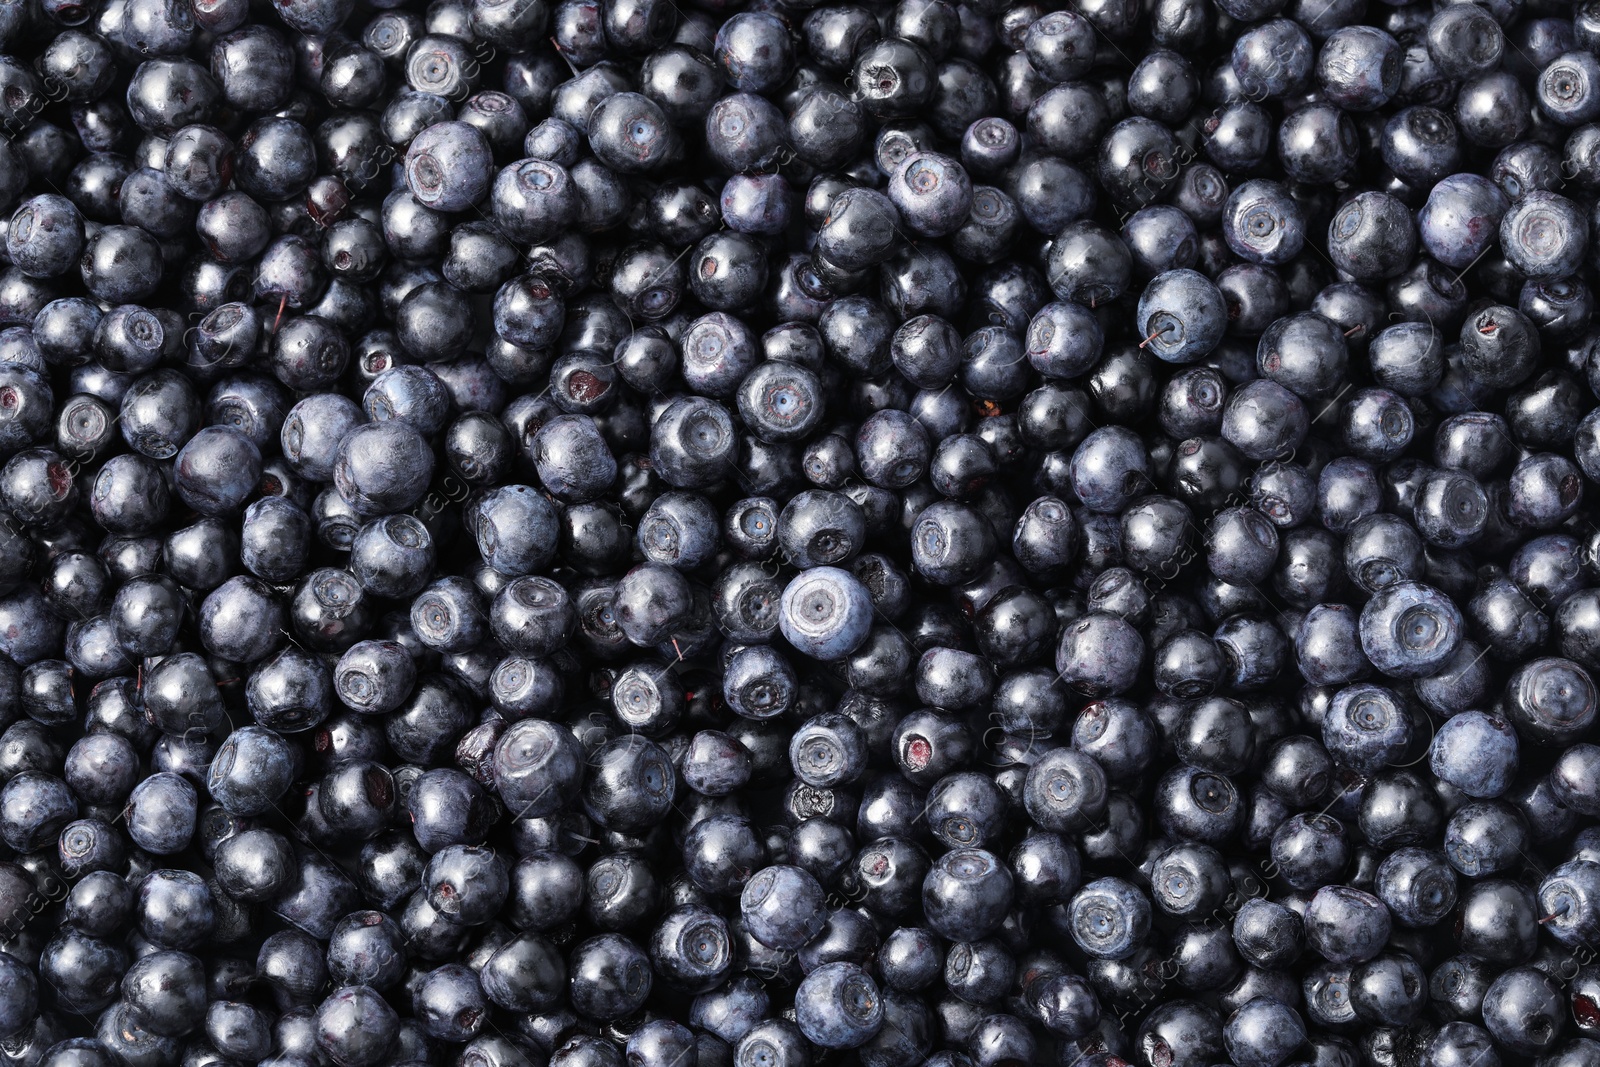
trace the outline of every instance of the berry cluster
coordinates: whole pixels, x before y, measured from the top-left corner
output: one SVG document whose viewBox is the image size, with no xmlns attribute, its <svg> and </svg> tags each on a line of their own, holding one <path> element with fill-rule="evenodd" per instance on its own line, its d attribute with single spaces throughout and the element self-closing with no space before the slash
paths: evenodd
<svg viewBox="0 0 1600 1067">
<path fill-rule="evenodd" d="M 1590 482 L 1600 481 L 1600 4 L 1547 0 L 343 0 L 0 0 L 0 1067 L 1600 1067 L 1600 534 Z"/>
</svg>

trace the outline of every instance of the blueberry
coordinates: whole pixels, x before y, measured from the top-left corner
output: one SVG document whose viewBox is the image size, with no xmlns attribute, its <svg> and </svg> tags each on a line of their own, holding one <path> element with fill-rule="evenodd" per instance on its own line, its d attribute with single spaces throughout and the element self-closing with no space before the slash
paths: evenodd
<svg viewBox="0 0 1600 1067">
<path fill-rule="evenodd" d="M 1145 648 L 1137 629 L 1121 617 L 1105 613 L 1090 613 L 1063 628 L 1056 652 L 1056 665 L 1065 683 L 1091 696 L 1118 695 L 1131 689 L 1144 662 Z"/>
<path fill-rule="evenodd" d="M 1390 854 L 1378 868 L 1375 886 L 1376 894 L 1387 905 L 1397 921 L 1405 926 L 1424 927 L 1436 922 L 1453 908 L 1457 899 L 1457 887 L 1455 875 L 1442 854 L 1416 848 L 1402 848 Z"/>
<path fill-rule="evenodd" d="M 1417 243 L 1416 228 L 1410 213 L 1401 202 L 1385 192 L 1367 191 L 1358 194 L 1337 210 L 1329 224 L 1328 253 L 1337 267 L 1361 281 L 1377 281 L 1395 277 L 1409 265 L 1414 255 Z"/>
<path fill-rule="evenodd" d="M 273 731 L 260 727 L 244 727 L 234 732 L 218 749 L 209 771 L 206 787 L 211 796 L 231 813 L 248 816 L 263 814 L 272 809 L 290 786 L 294 768 L 292 751 L 287 742 Z"/>
<path fill-rule="evenodd" d="M 765 169 L 775 157 L 782 142 L 784 127 L 781 112 L 765 98 L 746 92 L 739 92 L 716 101 L 704 115 L 707 147 L 713 158 L 730 171 Z"/>
<path fill-rule="evenodd" d="M 532 157 L 499 170 L 491 190 L 491 202 L 494 219 L 511 240 L 542 241 L 556 236 L 563 228 L 576 220 L 579 212 L 579 193 L 567 168 L 559 163 Z"/>
<path fill-rule="evenodd" d="M 1380 951 L 1390 932 L 1391 922 L 1388 910 L 1379 898 L 1347 886 L 1327 886 L 1318 890 L 1311 900 L 1305 915 L 1306 938 L 1311 947 L 1335 964 L 1350 964 L 1370 959 Z"/>
<path fill-rule="evenodd" d="M 786 586 L 782 595 L 779 624 L 786 639 L 803 653 L 816 659 L 831 660 L 841 658 L 853 651 L 866 639 L 872 620 L 871 599 L 864 586 L 849 572 L 830 566 L 817 566 L 804 571 Z"/>
<path fill-rule="evenodd" d="M 441 211 L 461 211 L 478 202 L 489 190 L 490 149 L 487 141 L 478 129 L 462 121 L 432 125 L 412 139 L 406 155 L 406 179 L 413 196 L 428 207 Z"/>
<path fill-rule="evenodd" d="M 730 86 L 739 91 L 764 92 L 775 88 L 785 80 L 793 63 L 789 31 L 786 25 L 774 15 L 752 12 L 736 15 L 721 25 L 716 34 L 714 56 Z"/>
<path fill-rule="evenodd" d="M 624 91 L 607 97 L 590 113 L 588 133 L 591 150 L 602 163 L 616 171 L 624 173 L 641 173 L 659 168 L 681 151 L 676 134 L 662 108 L 648 97 Z"/>
<path fill-rule="evenodd" d="M 616 1018 L 635 1010 L 649 994 L 652 982 L 648 958 L 642 949 L 622 935 L 608 934 L 592 938 L 578 945 L 574 951 L 569 965 L 570 987 L 574 1008 L 587 1017 L 598 1019 Z"/>
<path fill-rule="evenodd" d="M 1459 270 L 1469 267 L 1490 248 L 1510 204 L 1508 198 L 1489 180 L 1474 174 L 1457 174 L 1446 178 L 1433 187 L 1418 218 L 1418 227 L 1422 248 L 1439 262 Z"/>
<path fill-rule="evenodd" d="M 1488 1063 L 1499 1058 L 1487 1030 L 1473 1023 L 1461 1020 L 1453 1020 L 1441 1027 L 1428 1043 L 1426 1054 L 1430 1061 L 1442 1064 L 1451 1063 L 1473 1062 L 1481 1059 Z"/>
<path fill-rule="evenodd" d="M 1256 364 L 1260 373 L 1304 399 L 1311 399 L 1331 395 L 1342 376 L 1348 360 L 1348 348 L 1341 329 L 1330 320 L 1314 313 L 1303 313 L 1279 319 L 1266 329 L 1257 346 Z"/>
<path fill-rule="evenodd" d="M 6 237 L 8 253 L 13 262 L 33 277 L 55 277 L 66 273 L 77 259 L 84 246 L 83 220 L 76 206 L 63 195 L 46 194 L 32 198 L 20 206 L 12 216 Z"/>
<path fill-rule="evenodd" d="M 1324 41 L 1317 57 L 1316 74 L 1319 86 L 1332 102 L 1347 110 L 1365 112 L 1382 107 L 1392 99 L 1400 89 L 1404 52 L 1394 38 L 1378 27 L 1353 25 L 1337 29 Z"/>
<path fill-rule="evenodd" d="M 156 870 L 148 875 L 138 889 L 136 906 L 140 933 L 149 941 L 162 948 L 185 952 L 202 946 L 212 934 L 215 924 L 215 904 L 207 883 L 191 872 L 175 870 Z"/>
<path fill-rule="evenodd" d="M 1268 265 L 1283 264 L 1294 258 L 1304 245 L 1304 225 L 1299 207 L 1283 187 L 1275 183 L 1257 180 L 1243 183 L 1232 191 L 1223 210 L 1223 234 L 1233 252 L 1250 262 Z"/>
<path fill-rule="evenodd" d="M 401 420 L 388 420 L 355 427 L 339 443 L 333 471 L 333 479 L 342 498 L 353 508 L 362 513 L 381 514 L 404 510 L 421 500 L 433 471 L 434 458 L 431 450 L 418 432 Z"/>
<path fill-rule="evenodd" d="M 961 164 L 952 158 L 934 153 L 921 152 L 908 156 L 894 173 L 888 187 L 889 198 L 899 210 L 901 219 L 913 231 L 924 236 L 944 236 L 953 232 L 965 223 L 973 205 L 972 184 Z"/>
<path fill-rule="evenodd" d="M 855 1048 L 870 1040 L 884 1024 L 885 1011 L 882 996 L 875 982 L 857 965 L 846 962 L 833 962 L 819 967 L 802 980 L 795 994 L 796 1023 L 807 1040 L 826 1048 Z"/>
<path fill-rule="evenodd" d="M 1423 105 L 1405 108 L 1389 119 L 1383 131 L 1380 149 L 1384 161 L 1402 180 L 1419 185 L 1424 185 L 1458 169 L 1461 161 L 1458 129 L 1450 117 L 1433 107 Z"/>
<path fill-rule="evenodd" d="M 1587 247 L 1588 235 L 1581 215 L 1572 201 L 1553 192 L 1533 191 L 1515 200 L 1500 222 L 1499 233 L 1502 250 L 1513 267 L 1526 276 L 1538 278 L 1558 277 L 1571 274 L 1582 260 Z"/>
<path fill-rule="evenodd" d="M 1230 1058 L 1241 1067 L 1273 1067 L 1286 1061 L 1305 1040 L 1306 1030 L 1298 1014 L 1289 1006 L 1269 997 L 1257 997 L 1245 1003 L 1228 1018 L 1223 1034 L 1223 1039 Z"/>
<path fill-rule="evenodd" d="M 1486 1029 L 1504 1046 L 1519 1053 L 1528 1054 L 1545 1051 L 1553 1046 L 1561 1034 L 1564 1022 L 1562 994 L 1555 981 L 1532 967 L 1513 967 L 1496 978 L 1484 995 L 1483 1016 Z"/>
<path fill-rule="evenodd" d="M 1132 257 L 1127 247 L 1115 234 L 1087 219 L 1067 224 L 1051 241 L 1046 271 L 1051 287 L 1059 299 L 1087 305 L 1092 308 L 1114 299 L 1125 291 L 1131 279 Z"/>
<path fill-rule="evenodd" d="M 741 894 L 741 916 L 751 935 L 769 947 L 783 951 L 796 950 L 821 932 L 825 919 L 822 888 L 812 876 L 798 867 L 773 866 L 756 873 L 745 885 Z"/>
<path fill-rule="evenodd" d="M 1088 20 L 1074 12 L 1064 11 L 1042 15 L 1027 26 L 1023 41 L 1030 65 L 1054 81 L 1060 82 L 1082 77 L 1091 69 L 1096 36 L 1093 25 Z"/>
<path fill-rule="evenodd" d="M 199 431 L 179 451 L 174 462 L 174 481 L 177 494 L 187 505 L 204 515 L 213 516 L 227 515 L 239 510 L 251 493 L 255 491 L 261 476 L 261 457 L 257 446 L 240 432 L 229 427 L 213 426 Z"/>
<path fill-rule="evenodd" d="M 138 959 L 122 978 L 123 995 L 129 1016 L 140 1026 L 161 1036 L 181 1036 L 196 1027 L 203 1017 L 205 1001 L 204 970 L 200 960 L 184 952 L 158 951 Z"/>
<path fill-rule="evenodd" d="M 1464 712 L 1440 726 L 1430 747 L 1432 768 L 1436 776 L 1456 786 L 1470 797 L 1495 797 L 1505 794 L 1518 765 L 1518 745 L 1516 735 L 1507 721 L 1481 712 Z"/>
<path fill-rule="evenodd" d="M 1267 379 L 1258 379 L 1246 383 L 1227 396 L 1220 427 L 1221 436 L 1249 459 L 1268 460 L 1285 458 L 1293 454 L 1309 431 L 1309 412 L 1301 398 L 1277 382 Z"/>
<path fill-rule="evenodd" d="M 1231 58 L 1233 72 L 1244 94 L 1251 97 L 1282 96 L 1303 85 L 1310 76 L 1314 52 L 1309 37 L 1299 24 L 1285 19 L 1277 19 L 1242 33 L 1234 45 Z"/>
<path fill-rule="evenodd" d="M 1139 299 L 1138 326 L 1145 345 L 1160 359 L 1174 363 L 1192 362 L 1208 355 L 1221 339 L 1228 317 L 1224 300 L 1214 284 L 1202 275 L 1192 270 L 1180 269 L 1165 272 L 1153 279 Z"/>
<path fill-rule="evenodd" d="M 1538 73 L 1536 89 L 1537 102 L 1543 113 L 1562 126 L 1577 126 L 1591 121 L 1600 114 L 1600 106 L 1595 91 L 1600 71 L 1589 54 L 1581 51 L 1570 51 L 1554 59 Z"/>
</svg>

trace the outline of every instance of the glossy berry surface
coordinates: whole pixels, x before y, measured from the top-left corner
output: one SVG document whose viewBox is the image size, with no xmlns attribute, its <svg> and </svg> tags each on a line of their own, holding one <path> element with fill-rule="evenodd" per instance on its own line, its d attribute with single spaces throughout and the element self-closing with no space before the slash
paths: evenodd
<svg viewBox="0 0 1600 1067">
<path fill-rule="evenodd" d="M 908 0 L 862 5 L 833 0 L 277 0 L 0 1 L 0 1057 L 21 1067 L 1021 1067 L 1593 1067 L 1600 1059 L 1600 516 L 1600 259 L 1600 7 L 1547 1 L 1377 5 L 1354 0 Z"/>
</svg>

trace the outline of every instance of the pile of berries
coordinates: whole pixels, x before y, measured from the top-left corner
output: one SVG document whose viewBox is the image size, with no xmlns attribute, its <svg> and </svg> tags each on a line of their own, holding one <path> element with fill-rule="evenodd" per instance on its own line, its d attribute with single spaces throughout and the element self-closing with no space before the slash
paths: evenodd
<svg viewBox="0 0 1600 1067">
<path fill-rule="evenodd" d="M 1600 1067 L 1600 316 L 1600 2 L 1531 0 L 147 0 L 0 0 L 0 1067 Z"/>
</svg>

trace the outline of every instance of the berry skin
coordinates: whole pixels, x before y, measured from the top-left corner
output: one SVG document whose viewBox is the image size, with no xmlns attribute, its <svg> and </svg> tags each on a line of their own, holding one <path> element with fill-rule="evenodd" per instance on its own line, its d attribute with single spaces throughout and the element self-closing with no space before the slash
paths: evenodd
<svg viewBox="0 0 1600 1067">
<path fill-rule="evenodd" d="M 1592 229 L 1600 218 L 1600 3 L 1364 5 L 1358 0 L 1082 0 L 1070 5 L 941 0 L 676 5 L 669 0 L 0 1 L 0 1046 L 26 1064 L 654 1067 L 1015 1067 L 1355 1067 L 1588 1067 L 1600 1027 L 1600 744 L 1600 541 L 1589 483 L 1600 478 L 1600 342 Z"/>
</svg>

